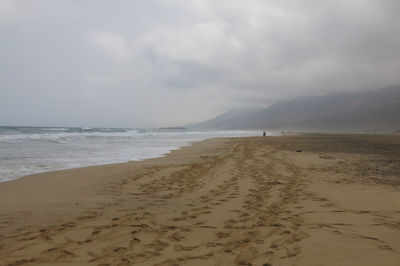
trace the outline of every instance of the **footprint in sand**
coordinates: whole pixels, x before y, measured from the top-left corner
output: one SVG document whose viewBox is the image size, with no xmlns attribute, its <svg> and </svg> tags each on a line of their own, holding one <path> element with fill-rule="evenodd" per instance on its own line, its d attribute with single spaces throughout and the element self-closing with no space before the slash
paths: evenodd
<svg viewBox="0 0 400 266">
<path fill-rule="evenodd" d="M 226 238 L 230 236 L 231 234 L 228 232 L 217 232 L 216 234 L 217 238 L 221 239 L 222 238 Z"/>
<path fill-rule="evenodd" d="M 198 248 L 198 246 L 191 246 L 193 247 L 188 246 L 176 245 L 174 247 L 175 251 L 190 251 L 194 249 Z"/>
<path fill-rule="evenodd" d="M 91 235 L 93 236 L 97 235 L 102 231 L 100 230 L 96 230 L 92 232 Z"/>
<path fill-rule="evenodd" d="M 168 237 L 169 240 L 170 238 L 170 240 L 178 242 L 186 238 L 178 233 L 174 233 Z"/>
<path fill-rule="evenodd" d="M 123 247 L 118 247 L 114 249 L 113 252 L 114 253 L 121 254 L 126 252 L 127 248 Z"/>
</svg>

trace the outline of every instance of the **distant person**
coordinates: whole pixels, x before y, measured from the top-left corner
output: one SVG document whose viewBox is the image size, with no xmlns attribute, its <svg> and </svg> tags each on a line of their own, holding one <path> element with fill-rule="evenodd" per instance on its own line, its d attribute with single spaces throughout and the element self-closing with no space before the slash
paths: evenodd
<svg viewBox="0 0 400 266">
<path fill-rule="evenodd" d="M 263 134 L 264 138 L 266 136 L 266 132 L 264 130 Z"/>
</svg>

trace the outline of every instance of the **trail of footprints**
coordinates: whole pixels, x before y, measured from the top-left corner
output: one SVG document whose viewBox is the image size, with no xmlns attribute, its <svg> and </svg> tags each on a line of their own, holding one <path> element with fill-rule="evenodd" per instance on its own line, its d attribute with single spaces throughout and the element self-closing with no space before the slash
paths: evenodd
<svg viewBox="0 0 400 266">
<path fill-rule="evenodd" d="M 217 157 L 212 161 L 187 165 L 158 167 L 151 169 L 151 173 L 143 176 L 141 180 L 149 176 L 149 182 L 140 183 L 132 195 L 135 199 L 148 199 L 141 208 L 137 208 L 126 214 L 109 218 L 107 208 L 117 208 L 124 187 L 139 179 L 139 175 L 115 184 L 104 192 L 117 201 L 114 205 L 104 206 L 96 211 L 77 218 L 73 221 L 31 232 L 28 227 L 20 233 L 20 241 L 10 249 L 15 259 L 7 261 L 8 265 L 17 265 L 58 262 L 88 262 L 99 265 L 129 265 L 135 263 L 143 265 L 168 265 L 183 264 L 198 260 L 205 262 L 223 260 L 239 265 L 270 265 L 274 260 L 294 257 L 302 253 L 297 243 L 308 236 L 301 230 L 303 222 L 301 216 L 287 210 L 288 204 L 295 204 L 301 196 L 301 173 L 284 159 L 276 157 L 274 151 L 266 150 L 265 154 L 251 154 L 252 147 L 237 145 L 229 156 Z M 188 199 L 180 212 L 162 219 L 147 211 L 145 207 L 156 205 L 160 201 L 168 205 L 169 200 L 182 198 Z M 219 182 L 215 187 L 207 188 L 208 182 L 219 178 L 218 173 L 221 169 L 229 173 L 228 178 Z M 39 238 L 42 242 L 41 247 L 47 244 L 48 248 L 41 250 L 34 245 Z M 175 171 L 169 175 L 161 175 L 167 167 L 172 167 Z M 230 213 L 225 217 L 216 218 L 220 209 Z M 285 174 L 281 173 L 277 166 L 285 168 Z M 205 236 L 200 239 L 196 238 L 199 234 Z M 216 219 L 216 223 L 206 224 Z M 193 250 L 197 251 L 195 256 Z"/>
</svg>

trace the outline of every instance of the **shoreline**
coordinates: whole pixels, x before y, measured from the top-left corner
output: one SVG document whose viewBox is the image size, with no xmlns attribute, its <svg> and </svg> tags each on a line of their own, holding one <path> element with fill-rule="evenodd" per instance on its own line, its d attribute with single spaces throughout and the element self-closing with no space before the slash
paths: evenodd
<svg viewBox="0 0 400 266">
<path fill-rule="evenodd" d="M 256 133 L 252 131 L 237 131 L 209 132 L 189 131 L 184 133 L 180 132 L 160 132 L 148 131 L 142 132 L 135 130 L 126 131 L 104 132 L 100 129 L 88 132 L 81 132 L 59 131 L 41 130 L 35 132 L 25 132 L 21 130 L 15 134 L 0 134 L 0 155 L 4 160 L 0 167 L 0 182 L 14 180 L 32 174 L 98 165 L 118 163 L 124 163 L 130 161 L 139 161 L 151 158 L 163 157 L 171 151 L 190 144 L 190 143 L 210 138 L 236 136 L 252 136 Z"/>
<path fill-rule="evenodd" d="M 188 142 L 183 145 L 170 150 L 165 153 L 152 157 L 141 159 L 135 160 L 131 160 L 120 162 L 116 162 L 101 164 L 97 164 L 77 167 L 57 169 L 50 170 L 42 172 L 38 172 L 25 175 L 13 179 L 2 181 L 0 181 L 0 185 L 3 183 L 13 182 L 19 180 L 23 178 L 29 178 L 34 176 L 46 174 L 50 174 L 62 171 L 76 170 L 95 167 L 109 167 L 122 165 L 130 163 L 144 162 L 144 161 L 156 159 L 160 159 L 170 155 L 172 153 L 184 149 L 184 148 L 193 146 L 195 144 L 203 142 L 209 140 L 220 140 L 236 138 L 252 138 L 256 136 L 240 136 L 238 137 L 212 137 L 201 140 L 192 141 Z M 276 135 L 272 135 L 269 137 L 278 136 Z"/>
<path fill-rule="evenodd" d="M 119 165 L 123 164 L 130 163 L 140 162 L 153 159 L 157 159 L 162 158 L 168 156 L 171 152 L 179 150 L 185 147 L 189 147 L 194 143 L 205 141 L 203 140 L 199 140 L 201 141 L 196 141 L 187 143 L 186 144 L 179 147 L 172 149 L 165 153 L 152 157 L 141 159 L 135 160 L 131 160 L 120 162 L 116 162 L 97 164 L 76 167 L 66 168 L 48 170 L 41 172 L 37 172 L 25 175 L 8 180 L 2 181 L 0 181 L 0 185 L 3 183 L 11 182 L 24 178 L 30 178 L 28 177 L 39 175 L 62 171 L 75 170 L 93 167 L 97 167 Z"/>
<path fill-rule="evenodd" d="M 0 183 L 0 265 L 53 265 L 59 263 L 65 265 L 131 264 L 146 265 L 262 265 L 268 263 L 272 265 L 337 265 L 338 260 L 343 265 L 396 265 L 400 259 L 400 172 L 397 163 L 400 156 L 400 136 L 372 135 L 305 134 L 292 136 L 216 138 L 204 140 L 172 151 L 163 157 L 130 162 L 54 171 L 26 176 L 15 180 Z"/>
</svg>

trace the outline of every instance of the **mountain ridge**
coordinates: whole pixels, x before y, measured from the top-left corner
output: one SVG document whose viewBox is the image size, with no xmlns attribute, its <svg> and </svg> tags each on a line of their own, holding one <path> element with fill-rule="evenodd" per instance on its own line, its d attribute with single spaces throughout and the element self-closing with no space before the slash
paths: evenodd
<svg viewBox="0 0 400 266">
<path fill-rule="evenodd" d="M 212 119 L 189 126 L 189 128 L 202 130 L 209 129 L 231 130 L 254 129 L 295 130 L 326 131 L 339 131 L 343 132 L 354 131 L 395 131 L 400 130 L 400 85 L 397 85 L 377 90 L 373 90 L 364 92 L 349 92 L 333 93 L 321 96 L 305 96 L 299 97 L 289 100 L 277 102 L 264 109 L 248 109 L 242 112 L 239 110 L 230 110 L 223 114 Z"/>
</svg>

